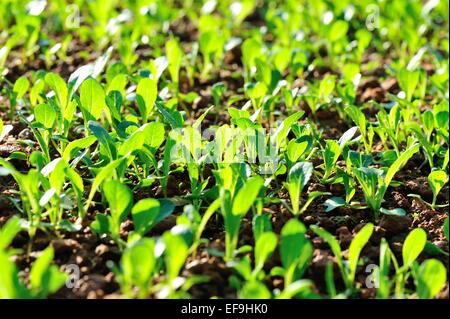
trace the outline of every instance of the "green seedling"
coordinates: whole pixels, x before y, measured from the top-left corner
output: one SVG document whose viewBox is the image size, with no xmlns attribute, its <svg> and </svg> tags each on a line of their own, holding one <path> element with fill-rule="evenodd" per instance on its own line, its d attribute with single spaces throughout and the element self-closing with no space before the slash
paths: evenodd
<svg viewBox="0 0 450 319">
<path fill-rule="evenodd" d="M 308 198 L 300 209 L 300 197 L 303 190 L 306 185 L 310 179 L 313 173 L 313 165 L 308 162 L 297 162 L 289 171 L 287 180 L 284 184 L 285 188 L 288 190 L 291 201 L 293 215 L 297 216 L 305 211 L 315 198 L 327 194 L 322 192 L 313 192 L 309 194 Z"/>
<path fill-rule="evenodd" d="M 128 187 L 115 180 L 111 180 L 103 183 L 103 191 L 110 208 L 110 215 L 102 214 L 97 214 L 94 222 L 92 222 L 91 227 L 92 231 L 100 235 L 103 234 L 109 234 L 114 241 L 123 249 L 125 245 L 120 235 L 120 225 L 126 218 L 132 206 L 132 194 Z"/>
<path fill-rule="evenodd" d="M 370 223 L 364 226 L 355 236 L 350 244 L 347 264 L 342 258 L 342 252 L 339 243 L 335 237 L 320 227 L 314 225 L 310 227 L 316 234 L 324 239 L 328 244 L 333 252 L 340 270 L 342 278 L 347 289 L 347 293 L 352 294 L 355 289 L 354 283 L 358 264 L 360 255 L 362 250 L 369 240 L 373 232 L 374 225 Z"/>
<path fill-rule="evenodd" d="M 378 220 L 380 212 L 389 213 L 389 212 L 381 207 L 382 202 L 386 191 L 390 184 L 394 176 L 420 148 L 419 144 L 414 144 L 405 151 L 395 161 L 387 170 L 385 174 L 383 170 L 370 167 L 361 167 L 353 168 L 353 173 L 361 186 L 364 193 L 364 197 L 367 204 L 372 210 L 374 213 L 375 220 Z"/>
<path fill-rule="evenodd" d="M 43 299 L 56 292 L 63 286 L 67 279 L 67 275 L 59 271 L 58 267 L 51 264 L 54 257 L 54 251 L 52 247 L 49 247 L 44 250 L 32 265 L 30 273 L 30 283 L 28 288 L 19 277 L 18 270 L 15 264 L 10 259 L 6 253 L 0 250 L 0 266 L 2 270 L 0 274 L 0 298 L 5 299 L 13 299 L 18 298 L 22 299 L 37 298 Z"/>
<path fill-rule="evenodd" d="M 124 251 L 122 255 L 119 268 L 112 263 L 110 265 L 121 288 L 122 293 L 129 298 L 146 298 L 150 294 L 152 287 L 152 282 L 157 270 L 157 262 L 158 260 L 155 253 L 155 243 L 153 239 L 148 238 L 144 238 L 130 244 Z"/>
<path fill-rule="evenodd" d="M 372 150 L 372 146 L 374 134 L 374 130 L 370 123 L 368 127 L 366 116 L 360 109 L 355 106 L 349 105 L 344 110 L 345 112 L 350 118 L 358 127 L 361 134 L 361 138 L 363 142 L 365 151 L 366 154 L 370 154 Z"/>
<path fill-rule="evenodd" d="M 345 132 L 342 137 L 338 141 L 332 140 L 327 140 L 326 143 L 325 149 L 323 153 L 324 165 L 324 174 L 322 178 L 322 182 L 329 182 L 328 178 L 329 178 L 334 171 L 336 166 L 336 163 L 344 148 L 350 141 L 353 137 L 357 130 L 357 127 L 353 127 Z"/>
<path fill-rule="evenodd" d="M 312 245 L 305 235 L 306 233 L 306 228 L 302 223 L 294 219 L 292 219 L 284 226 L 281 232 L 281 236 L 279 249 L 282 265 L 281 269 L 273 268 L 271 274 L 274 275 L 282 275 L 284 279 L 284 283 L 285 291 L 293 283 L 301 278 L 306 270 L 311 260 L 313 249 Z"/>
<path fill-rule="evenodd" d="M 221 187 L 220 188 L 221 210 L 225 224 L 226 235 L 225 239 L 226 245 L 225 259 L 230 262 L 235 256 L 237 245 L 241 219 L 245 216 L 252 206 L 255 201 L 264 182 L 262 178 L 258 176 L 252 177 L 247 180 L 243 180 L 241 176 L 237 176 L 242 173 L 236 171 L 241 169 L 239 166 L 229 167 L 222 169 L 217 172 L 217 178 L 219 179 Z"/>
</svg>

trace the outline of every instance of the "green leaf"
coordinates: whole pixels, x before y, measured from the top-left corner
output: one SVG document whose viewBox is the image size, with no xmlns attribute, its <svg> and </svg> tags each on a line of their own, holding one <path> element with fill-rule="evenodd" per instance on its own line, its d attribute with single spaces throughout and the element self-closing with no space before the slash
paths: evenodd
<svg viewBox="0 0 450 319">
<path fill-rule="evenodd" d="M 155 153 L 165 140 L 165 131 L 164 126 L 162 123 L 158 122 L 151 122 L 145 127 L 143 131 L 144 135 L 144 144 L 148 146 L 153 151 L 151 152 Z"/>
<path fill-rule="evenodd" d="M 28 80 L 25 76 L 22 76 L 18 78 L 14 84 L 13 88 L 13 92 L 17 93 L 16 94 L 16 99 L 21 99 L 29 88 L 30 84 Z"/>
<path fill-rule="evenodd" d="M 103 110 L 107 108 L 105 101 L 105 93 L 102 87 L 99 82 L 92 78 L 88 78 L 81 84 L 80 89 L 80 99 L 81 103 L 80 107 L 84 117 L 85 121 L 94 120 L 98 120 Z"/>
<path fill-rule="evenodd" d="M 97 122 L 93 121 L 89 121 L 88 124 L 89 129 L 99 142 L 106 150 L 108 154 L 108 156 L 111 161 L 117 158 L 117 151 L 114 139 L 112 138 L 108 132 L 102 125 Z"/>
<path fill-rule="evenodd" d="M 97 214 L 94 221 L 90 224 L 90 228 L 93 232 L 94 233 L 99 235 L 112 233 L 113 229 L 112 230 L 112 225 L 111 216 L 110 216 L 103 214 Z"/>
<path fill-rule="evenodd" d="M 369 240 L 373 232 L 374 224 L 368 223 L 357 233 L 350 244 L 348 256 L 350 273 L 349 274 L 349 281 L 353 283 L 360 254 L 363 248 Z"/>
<path fill-rule="evenodd" d="M 64 284 L 67 278 L 66 274 L 59 271 L 57 267 L 51 264 L 54 256 L 54 252 L 53 247 L 50 246 L 42 252 L 41 256 L 35 261 L 31 269 L 30 274 L 30 282 L 32 290 L 37 297 L 45 298 L 49 294 L 53 293 L 60 289 Z"/>
<path fill-rule="evenodd" d="M 66 162 L 69 162 L 75 155 L 77 151 L 85 149 L 89 147 L 95 142 L 97 138 L 94 136 L 88 136 L 83 138 L 75 140 L 69 143 L 64 150 L 62 157 Z"/>
<path fill-rule="evenodd" d="M 134 224 L 135 230 L 142 235 L 146 233 L 151 230 L 151 228 L 155 225 L 155 221 L 158 216 L 160 212 L 160 203 L 157 199 L 147 198 L 141 200 L 135 204 L 132 210 L 132 216 Z"/>
<path fill-rule="evenodd" d="M 404 216 L 408 215 L 407 214 L 406 211 L 401 208 L 390 209 L 386 209 L 381 207 L 380 210 L 381 213 L 387 215 Z"/>
<path fill-rule="evenodd" d="M 319 87 L 319 98 L 326 101 L 328 98 L 332 93 L 335 87 L 336 77 L 336 76 L 328 74 L 321 80 Z"/>
<path fill-rule="evenodd" d="M 167 60 L 168 58 L 168 68 L 171 78 L 174 83 L 178 83 L 179 81 L 179 72 L 182 60 L 183 54 L 184 54 L 178 42 L 175 38 L 173 38 L 168 41 L 167 41 L 165 46 L 166 50 Z"/>
<path fill-rule="evenodd" d="M 282 146 L 288 135 L 289 131 L 294 123 L 296 123 L 305 113 L 302 111 L 293 114 L 286 118 L 277 129 L 273 135 L 270 138 L 271 143 L 276 145 L 277 148 L 280 148 Z"/>
<path fill-rule="evenodd" d="M 144 290 L 149 288 L 150 281 L 154 273 L 156 264 L 155 251 L 155 243 L 153 239 L 145 238 L 138 241 L 125 249 L 121 259 L 121 266 L 125 282 L 134 285 Z"/>
<path fill-rule="evenodd" d="M 429 259 L 422 263 L 419 269 L 417 277 L 417 293 L 420 299 L 430 299 L 435 297 L 440 292 L 447 280 L 447 272 L 445 267 L 439 260 L 433 259 Z"/>
<path fill-rule="evenodd" d="M 330 42 L 334 42 L 339 40 L 345 37 L 349 28 L 349 26 L 348 22 L 341 20 L 337 20 L 337 21 L 333 23 L 329 32 L 328 33 L 328 38 Z"/>
<path fill-rule="evenodd" d="M 20 223 L 20 219 L 16 216 L 12 216 L 0 230 L 0 252 L 8 247 L 11 243 L 17 234 L 20 232 L 21 228 Z"/>
<path fill-rule="evenodd" d="M 285 269 L 291 266 L 301 254 L 304 247 L 308 242 L 305 236 L 306 231 L 306 227 L 299 221 L 295 219 L 290 219 L 283 227 L 281 232 L 280 251 L 281 258 L 282 264 Z"/>
<path fill-rule="evenodd" d="M 46 271 L 49 267 L 53 259 L 54 253 L 53 249 L 50 245 L 50 247 L 43 251 L 39 258 L 35 261 L 32 267 L 30 274 L 30 280 L 31 288 L 36 290 L 40 289 L 44 279 L 44 275 Z"/>
<path fill-rule="evenodd" d="M 339 197 L 333 197 L 328 199 L 327 199 L 324 204 L 326 208 L 325 211 L 325 212 L 329 212 L 337 208 L 345 205 L 346 203 L 346 202 L 343 198 Z"/>
<path fill-rule="evenodd" d="M 247 282 L 239 292 L 239 298 L 246 299 L 269 299 L 271 298 L 271 294 L 269 290 L 263 283 L 256 281 L 249 281 L 251 282 Z"/>
<path fill-rule="evenodd" d="M 121 222 L 125 219 L 128 212 L 131 207 L 133 198 L 130 189 L 125 185 L 118 181 L 114 180 L 110 180 L 105 182 L 103 186 L 103 191 L 106 198 L 109 204 L 111 215 L 115 221 Z"/>
<path fill-rule="evenodd" d="M 139 81 L 137 86 L 136 93 L 136 98 L 139 108 L 141 116 L 143 121 L 146 122 L 154 107 L 157 95 L 157 84 L 156 80 L 148 78 L 144 78 Z"/>
<path fill-rule="evenodd" d="M 18 270 L 14 262 L 10 261 L 10 256 L 0 250 L 0 299 L 8 299 L 29 298 L 31 297 L 28 291 L 23 283 L 19 279 Z"/>
<path fill-rule="evenodd" d="M 418 71 L 410 71 L 405 68 L 401 68 L 398 73 L 397 76 L 400 88 L 406 93 L 406 99 L 410 102 L 412 98 L 416 87 L 417 87 L 419 80 L 420 72 Z"/>
<path fill-rule="evenodd" d="M 448 179 L 448 177 L 445 171 L 441 170 L 435 170 L 437 171 L 432 171 L 428 176 L 428 182 L 433 192 L 433 206 L 435 202 L 437 197 L 443 186 L 447 183 Z"/>
<path fill-rule="evenodd" d="M 163 236 L 163 240 L 165 245 L 165 260 L 167 271 L 168 278 L 172 280 L 176 278 L 182 268 L 189 253 L 188 247 L 185 241 L 182 236 L 173 234 L 169 232 L 165 232 Z"/>
<path fill-rule="evenodd" d="M 312 144 L 312 140 L 310 136 L 303 136 L 298 139 L 294 139 L 289 142 L 287 148 L 287 153 L 286 153 L 289 160 L 293 163 L 297 162 L 298 159 L 302 157 L 305 153 L 311 149 Z"/>
<path fill-rule="evenodd" d="M 405 240 L 402 251 L 403 263 L 403 267 L 409 268 L 417 258 L 423 250 L 426 244 L 427 239 L 427 235 L 425 231 L 420 228 L 416 228 L 410 232 Z"/>
<path fill-rule="evenodd" d="M 58 75 L 54 73 L 47 73 L 45 77 L 45 81 L 50 88 L 54 91 L 58 102 L 63 114 L 64 114 L 64 110 L 66 109 L 68 102 L 68 89 L 66 84 L 64 80 Z"/>
<path fill-rule="evenodd" d="M 259 176 L 255 176 L 250 178 L 238 192 L 234 199 L 232 209 L 233 214 L 236 215 L 244 216 L 248 211 L 253 204 L 258 195 L 259 192 L 265 181 Z"/>
<path fill-rule="evenodd" d="M 263 214 L 259 215 L 254 215 L 252 223 L 253 233 L 254 238 L 255 242 L 257 242 L 259 238 L 263 233 L 272 231 L 271 216 L 270 214 Z"/>
<path fill-rule="evenodd" d="M 285 184 L 290 196 L 294 213 L 295 215 L 299 212 L 299 207 L 300 195 L 304 187 L 307 183 L 311 177 L 313 172 L 313 167 L 312 163 L 306 162 L 299 162 L 290 168 L 287 181 Z"/>
<path fill-rule="evenodd" d="M 57 114 L 53 107 L 49 104 L 39 104 L 41 105 L 37 105 L 34 109 L 34 113 L 36 121 L 41 124 L 47 129 L 51 129 L 57 117 Z"/>
<path fill-rule="evenodd" d="M 264 264 L 269 257 L 275 249 L 277 245 L 277 238 L 275 234 L 271 232 L 266 232 L 261 234 L 256 243 L 255 248 L 255 272 L 259 272 L 263 268 Z"/>
<path fill-rule="evenodd" d="M 127 166 L 130 165 L 134 157 L 130 156 L 132 153 L 134 156 L 134 152 L 141 150 L 144 143 L 144 134 L 143 132 L 139 130 L 140 131 L 136 131 L 125 140 L 119 148 L 118 152 L 119 156 L 129 156 L 129 158 L 127 162 Z"/>
<path fill-rule="evenodd" d="M 385 180 L 384 181 L 384 185 L 387 187 L 390 183 L 395 174 L 401 169 L 414 154 L 418 152 L 420 148 L 420 144 L 415 144 L 411 146 L 400 155 L 397 159 L 389 168 L 386 174 Z"/>
</svg>

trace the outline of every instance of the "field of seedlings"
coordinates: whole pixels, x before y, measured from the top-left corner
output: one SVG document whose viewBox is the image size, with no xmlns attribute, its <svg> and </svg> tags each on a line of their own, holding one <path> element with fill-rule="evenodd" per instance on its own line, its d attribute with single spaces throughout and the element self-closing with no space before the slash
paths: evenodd
<svg viewBox="0 0 450 319">
<path fill-rule="evenodd" d="M 445 0 L 276 0 L 0 0 L 0 299 L 32 298 L 69 299 L 211 299 L 449 299 L 449 2 Z"/>
</svg>

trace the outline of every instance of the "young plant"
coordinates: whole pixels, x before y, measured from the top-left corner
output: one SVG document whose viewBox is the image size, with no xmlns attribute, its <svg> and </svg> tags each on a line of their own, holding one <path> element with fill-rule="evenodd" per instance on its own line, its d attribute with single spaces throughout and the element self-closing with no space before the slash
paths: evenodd
<svg viewBox="0 0 450 319">
<path fill-rule="evenodd" d="M 348 262 L 344 262 L 342 258 L 342 252 L 339 243 L 335 237 L 322 228 L 312 225 L 311 228 L 315 233 L 326 241 L 330 247 L 337 261 L 341 274 L 342 278 L 347 289 L 347 294 L 352 294 L 355 289 L 354 282 L 355 278 L 360 255 L 362 250 L 369 240 L 373 232 L 374 224 L 368 223 L 357 233 L 350 244 L 348 256 Z"/>
<path fill-rule="evenodd" d="M 67 279 L 67 275 L 59 270 L 58 267 L 52 264 L 54 256 L 54 251 L 52 247 L 49 247 L 44 250 L 32 265 L 30 273 L 30 283 L 28 288 L 20 279 L 18 270 L 15 264 L 4 251 L 0 250 L 0 266 L 2 270 L 0 273 L 0 298 L 5 299 L 21 299 L 36 298 L 43 299 L 56 292 L 64 285 Z"/>
<path fill-rule="evenodd" d="M 364 193 L 364 197 L 367 204 L 372 210 L 374 213 L 375 220 L 378 220 L 380 212 L 385 213 L 390 213 L 386 210 L 381 207 L 381 206 L 385 193 L 391 182 L 394 176 L 420 148 L 420 144 L 414 144 L 402 153 L 388 169 L 386 173 L 382 170 L 370 167 L 357 167 L 352 169 L 352 171 L 359 183 Z"/>
<path fill-rule="evenodd" d="M 155 251 L 155 243 L 153 239 L 147 238 L 143 238 L 128 245 L 122 255 L 119 268 L 112 263 L 110 265 L 121 288 L 122 293 L 126 295 L 129 298 L 145 298 L 149 296 L 152 286 L 152 280 L 156 273 L 157 269 L 157 259 Z"/>
<path fill-rule="evenodd" d="M 279 250 L 282 264 L 282 268 L 276 268 L 272 269 L 271 275 L 281 275 L 284 279 L 284 287 L 286 289 L 294 282 L 301 278 L 306 270 L 311 261 L 312 257 L 313 249 L 312 245 L 306 236 L 306 227 L 299 221 L 295 219 L 291 219 L 282 227 Z"/>
<path fill-rule="evenodd" d="M 432 190 L 433 194 L 433 199 L 431 205 L 433 209 L 436 207 L 436 203 L 437 197 L 440 191 L 443 187 L 448 181 L 448 177 L 445 171 L 441 170 L 435 170 L 437 171 L 432 171 L 428 176 L 428 182 Z"/>
<path fill-rule="evenodd" d="M 100 235 L 105 234 L 109 234 L 114 241 L 120 246 L 118 247 L 122 249 L 126 246 L 120 235 L 120 225 L 126 218 L 132 206 L 132 193 L 127 186 L 115 180 L 109 180 L 103 184 L 103 193 L 109 205 L 110 211 L 110 215 L 102 214 L 97 214 L 95 221 L 91 223 L 91 228 L 93 232 Z"/>
<path fill-rule="evenodd" d="M 178 92 L 179 77 L 179 73 L 181 65 L 183 55 L 183 51 L 180 47 L 178 42 L 174 37 L 167 42 L 165 46 L 168 63 L 168 68 L 172 81 L 176 86 Z"/>
<path fill-rule="evenodd" d="M 11 174 L 11 175 L 17 183 L 19 187 L 22 207 L 23 213 L 26 214 L 28 221 L 27 227 L 30 238 L 33 239 L 38 228 L 40 227 L 41 223 L 43 208 L 39 203 L 40 200 L 43 194 L 40 188 L 40 174 L 38 170 L 34 169 L 30 169 L 27 174 L 20 173 L 11 163 L 1 158 L 0 159 L 0 176 Z M 29 250 L 31 249 L 31 243 L 30 241 Z"/>
<path fill-rule="evenodd" d="M 421 299 L 430 299 L 435 298 L 444 286 L 447 280 L 447 272 L 446 268 L 442 262 L 436 259 L 427 259 L 418 267 L 416 266 L 413 273 L 416 289 L 417 296 Z"/>
<path fill-rule="evenodd" d="M 329 182 L 328 178 L 329 178 L 334 171 L 335 167 L 336 167 L 336 163 L 344 148 L 350 141 L 352 139 L 358 128 L 356 127 L 352 127 L 343 134 L 339 141 L 331 140 L 327 140 L 326 143 L 325 149 L 323 153 L 324 165 L 324 174 L 322 178 L 322 182 Z"/>
<path fill-rule="evenodd" d="M 372 145 L 374 134 L 374 130 L 370 123 L 368 128 L 367 123 L 366 117 L 360 109 L 352 105 L 348 105 L 344 110 L 349 117 L 358 127 L 360 131 L 364 146 L 366 155 L 372 153 Z"/>
<path fill-rule="evenodd" d="M 300 197 L 303 189 L 306 185 L 310 179 L 313 173 L 313 167 L 312 163 L 308 162 L 297 162 L 289 171 L 287 180 L 284 184 L 285 188 L 288 190 L 291 201 L 293 215 L 297 216 L 305 211 L 315 198 L 327 194 L 322 192 L 311 192 L 308 196 L 307 200 L 300 209 Z"/>
<path fill-rule="evenodd" d="M 225 238 L 226 247 L 225 258 L 226 261 L 230 261 L 235 257 L 241 220 L 247 213 L 258 196 L 260 190 L 263 185 L 264 181 L 260 176 L 255 176 L 245 180 L 237 174 L 242 174 L 242 172 L 236 172 L 236 170 L 240 170 L 242 166 L 239 165 L 235 166 L 229 166 L 218 171 L 216 175 L 220 184 L 221 211 L 224 219 L 226 233 Z"/>
</svg>

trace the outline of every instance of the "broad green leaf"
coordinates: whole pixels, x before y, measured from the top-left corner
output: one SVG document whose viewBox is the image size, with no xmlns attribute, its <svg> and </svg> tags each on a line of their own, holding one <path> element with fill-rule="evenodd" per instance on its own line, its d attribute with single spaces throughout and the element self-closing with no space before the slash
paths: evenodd
<svg viewBox="0 0 450 319">
<path fill-rule="evenodd" d="M 10 256 L 5 253 L 0 249 L 0 299 L 8 299 L 29 298 L 31 297 L 25 286 L 19 279 L 18 270 L 14 262 L 10 261 Z"/>
<path fill-rule="evenodd" d="M 333 197 L 328 199 L 327 199 L 324 204 L 325 208 L 326 206 L 325 212 L 329 212 L 337 208 L 345 205 L 346 203 L 346 202 L 343 198 L 339 197 Z"/>
<path fill-rule="evenodd" d="M 413 263 L 417 258 L 423 250 L 426 244 L 427 239 L 427 235 L 425 231 L 420 228 L 416 228 L 410 232 L 405 240 L 402 251 L 403 262 L 403 266 L 407 268 L 411 267 Z"/>
<path fill-rule="evenodd" d="M 287 153 L 286 153 L 289 159 L 292 163 L 294 163 L 306 153 L 311 148 L 312 144 L 312 140 L 310 136 L 303 136 L 298 139 L 294 139 L 289 142 L 287 148 Z"/>
<path fill-rule="evenodd" d="M 280 248 L 279 246 L 280 251 L 281 259 L 283 267 L 286 269 L 292 265 L 302 253 L 302 251 L 307 244 L 308 246 L 308 241 L 305 236 L 306 231 L 306 227 L 299 221 L 295 219 L 290 219 L 283 227 L 281 233 Z"/>
<path fill-rule="evenodd" d="M 446 282 L 447 278 L 447 272 L 445 266 L 439 261 L 435 259 L 428 259 L 420 266 L 417 277 L 417 293 L 420 299 L 430 299 L 435 297 L 441 290 Z"/>
<path fill-rule="evenodd" d="M 99 235 L 111 233 L 113 231 L 112 226 L 112 217 L 104 214 L 97 214 L 95 220 L 90 224 L 90 228 L 92 232 Z"/>
<path fill-rule="evenodd" d="M 34 263 L 30 272 L 30 282 L 32 290 L 37 296 L 42 297 L 46 297 L 48 293 L 52 293 L 56 291 L 63 286 L 66 279 L 66 275 L 60 272 L 56 267 L 51 265 L 54 256 L 54 252 L 53 247 L 50 246 L 42 252 L 38 259 Z"/>
<path fill-rule="evenodd" d="M 408 70 L 405 68 L 401 68 L 397 75 L 397 77 L 399 84 L 400 88 L 406 93 L 406 99 L 410 102 L 413 96 L 414 92 L 414 91 L 418 84 L 419 80 L 420 72 L 418 71 L 412 71 Z"/>
<path fill-rule="evenodd" d="M 275 234 L 271 232 L 266 232 L 261 234 L 259 238 L 256 242 L 255 249 L 255 270 L 256 272 L 260 271 L 263 267 L 266 261 L 276 248 L 277 244 L 277 238 Z"/>
<path fill-rule="evenodd" d="M 105 94 L 104 90 L 99 82 L 92 78 L 88 78 L 81 84 L 80 89 L 80 99 L 81 103 L 80 107 L 84 117 L 85 121 L 94 120 L 98 120 L 103 110 L 107 109 L 105 101 Z"/>
<path fill-rule="evenodd" d="M 41 124 L 47 129 L 51 129 L 57 117 L 57 114 L 54 108 L 49 104 L 39 104 L 41 105 L 37 105 L 34 109 L 34 113 L 36 121 Z"/>
<path fill-rule="evenodd" d="M 253 218 L 252 224 L 253 234 L 255 242 L 257 242 L 259 238 L 263 233 L 272 231 L 271 216 L 270 214 L 263 214 L 259 215 L 255 215 Z"/>
<path fill-rule="evenodd" d="M 137 286 L 141 289 L 148 288 L 156 266 L 155 249 L 155 244 L 153 239 L 148 238 L 144 238 L 133 244 L 124 251 L 121 260 L 121 264 L 124 278 L 127 283 L 131 283 Z"/>
<path fill-rule="evenodd" d="M 115 180 L 110 180 L 105 182 L 103 186 L 103 191 L 109 205 L 111 214 L 115 221 L 121 222 L 125 219 L 128 212 L 131 207 L 133 198 L 132 193 L 128 187 L 120 182 Z"/>
<path fill-rule="evenodd" d="M 97 138 L 94 136 L 88 136 L 83 138 L 75 140 L 69 143 L 64 150 L 62 157 L 66 162 L 69 162 L 75 155 L 77 151 L 85 149 L 89 147 L 95 142 Z"/>
<path fill-rule="evenodd" d="M 250 178 L 238 192 L 234 199 L 233 204 L 232 211 L 234 215 L 238 215 L 242 216 L 245 215 L 253 204 L 258 195 L 259 192 L 264 183 L 263 179 L 259 176 L 255 176 Z"/>
<path fill-rule="evenodd" d="M 338 20 L 332 24 L 331 28 L 328 33 L 328 37 L 329 41 L 334 42 L 339 40 L 345 37 L 349 28 L 349 26 L 348 22 L 342 20 Z"/>
<path fill-rule="evenodd" d="M 25 76 L 22 76 L 18 78 L 14 84 L 13 88 L 13 92 L 17 93 L 16 94 L 16 98 L 18 99 L 21 99 L 29 88 L 30 84 L 28 80 Z"/>
<path fill-rule="evenodd" d="M 155 221 L 158 216 L 160 212 L 160 203 L 157 199 L 147 198 L 141 200 L 134 205 L 132 209 L 132 215 L 134 226 L 136 231 L 143 235 L 149 231 L 155 225 Z"/>
<path fill-rule="evenodd" d="M 153 151 L 151 152 L 156 152 L 159 147 L 161 146 L 165 139 L 165 131 L 164 126 L 162 123 L 158 122 L 152 122 L 147 125 L 143 131 L 144 135 L 144 144 L 148 146 Z"/>
<path fill-rule="evenodd" d="M 288 176 L 288 182 L 297 185 L 297 189 L 301 192 L 301 191 L 308 182 L 312 175 L 313 171 L 313 167 L 312 163 L 308 162 L 299 162 L 294 165 L 290 170 Z"/>
<path fill-rule="evenodd" d="M 47 73 L 45 77 L 45 81 L 50 88 L 54 91 L 58 102 L 63 114 L 68 103 L 68 89 L 66 84 L 64 80 L 58 75 L 54 73 Z"/>
<path fill-rule="evenodd" d="M 428 176 L 428 182 L 433 192 L 434 199 L 433 200 L 433 204 L 435 201 L 435 199 L 444 185 L 448 182 L 448 177 L 445 171 L 441 170 L 435 170 L 437 171 L 432 171 Z"/>
<path fill-rule="evenodd" d="M 188 246 L 182 236 L 173 234 L 169 232 L 165 232 L 163 236 L 163 240 L 165 245 L 165 260 L 167 271 L 168 278 L 172 280 L 176 278 L 184 264 L 189 252 Z"/>
</svg>

